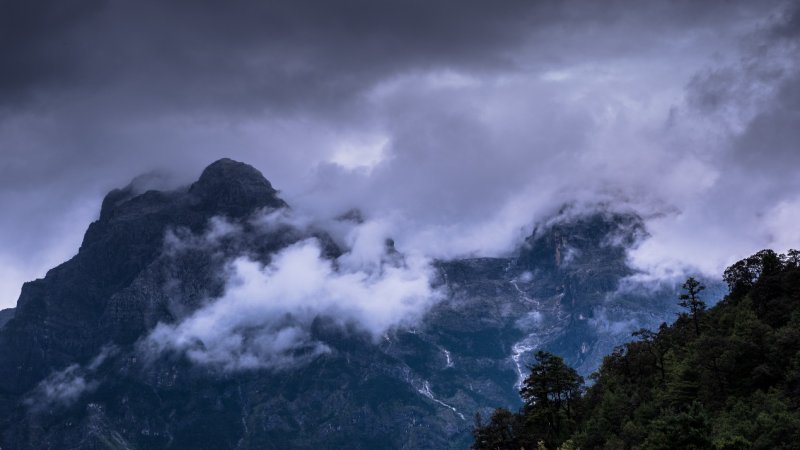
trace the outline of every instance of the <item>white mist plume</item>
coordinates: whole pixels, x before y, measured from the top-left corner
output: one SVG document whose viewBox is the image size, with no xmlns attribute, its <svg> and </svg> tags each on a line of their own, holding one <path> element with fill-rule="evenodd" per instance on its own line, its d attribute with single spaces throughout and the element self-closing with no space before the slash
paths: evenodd
<svg viewBox="0 0 800 450">
<path fill-rule="evenodd" d="M 119 350 L 114 346 L 105 346 L 87 365 L 72 364 L 61 370 L 52 373 L 35 387 L 23 402 L 33 412 L 43 411 L 52 407 L 72 405 L 82 396 L 95 390 L 100 383 L 91 376 L 106 361 L 108 357 L 113 355 Z"/>
<path fill-rule="evenodd" d="M 433 275 L 429 260 L 419 255 L 411 254 L 400 256 L 387 251 L 385 229 L 380 222 L 366 222 L 353 229 L 349 235 L 351 249 L 335 260 L 323 259 L 321 246 L 317 238 L 309 238 L 291 245 L 274 255 L 270 263 L 265 265 L 246 256 L 240 256 L 229 262 L 225 293 L 181 321 L 173 324 L 160 323 L 142 343 L 142 347 L 151 354 L 172 351 L 184 352 L 194 362 L 228 370 L 260 368 L 279 369 L 305 362 L 333 349 L 313 337 L 311 329 L 314 320 L 320 317 L 331 319 L 344 326 L 353 325 L 377 338 L 391 328 L 415 323 L 441 295 L 431 284 Z M 286 212 L 278 212 L 256 219 L 260 225 L 272 223 Z M 211 227 L 210 233 L 233 228 L 217 225 Z"/>
</svg>

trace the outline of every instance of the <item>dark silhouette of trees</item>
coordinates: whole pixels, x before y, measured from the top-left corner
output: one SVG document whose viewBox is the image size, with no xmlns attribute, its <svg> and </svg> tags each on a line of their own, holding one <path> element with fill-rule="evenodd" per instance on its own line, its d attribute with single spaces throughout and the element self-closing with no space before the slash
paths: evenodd
<svg viewBox="0 0 800 450">
<path fill-rule="evenodd" d="M 547 352 L 540 351 L 535 354 L 535 363 L 529 367 L 530 373 L 523 383 L 520 394 L 525 403 L 521 411 L 516 414 L 502 408 L 495 409 L 488 423 L 483 424 L 480 415 L 476 415 L 476 426 L 473 433 L 475 440 L 472 449 L 533 449 L 543 446 L 547 448 L 555 448 L 562 444 L 575 430 L 577 414 L 583 387 L 583 378 L 572 368 L 565 364 L 562 358 Z"/>
<path fill-rule="evenodd" d="M 666 382 L 666 360 L 668 352 L 672 347 L 671 340 L 667 338 L 666 333 L 660 334 L 645 328 L 640 328 L 631 335 L 638 338 L 646 350 L 652 357 L 653 362 L 652 365 L 657 370 L 661 377 L 662 382 Z M 667 329 L 666 323 L 662 323 L 659 329 L 660 333 Z"/>
<path fill-rule="evenodd" d="M 535 442 L 544 441 L 546 446 L 558 445 L 565 440 L 574 429 L 575 423 L 575 411 L 581 396 L 584 380 L 574 369 L 566 365 L 561 357 L 539 350 L 535 355 L 536 363 L 530 366 L 530 373 L 523 383 L 520 393 L 525 403 L 522 411 L 525 415 L 529 442 Z"/>
<path fill-rule="evenodd" d="M 699 298 L 699 293 L 705 289 L 705 286 L 703 285 L 693 277 L 689 277 L 681 287 L 687 292 L 679 296 L 679 304 L 680 306 L 689 310 L 689 314 L 693 322 L 696 335 L 700 336 L 700 324 L 699 326 L 700 315 L 706 308 L 706 303 Z"/>
<path fill-rule="evenodd" d="M 483 423 L 480 413 L 476 413 L 475 418 L 475 428 L 473 429 L 474 443 L 471 448 L 475 449 L 508 450 L 517 450 L 522 447 L 519 437 L 519 417 L 507 409 L 501 408 L 496 408 L 488 423 Z"/>
</svg>

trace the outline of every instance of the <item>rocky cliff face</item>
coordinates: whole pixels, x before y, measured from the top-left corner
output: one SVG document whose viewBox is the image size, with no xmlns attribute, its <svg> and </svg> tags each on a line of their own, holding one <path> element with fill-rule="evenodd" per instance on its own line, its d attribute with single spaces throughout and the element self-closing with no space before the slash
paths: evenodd
<svg viewBox="0 0 800 450">
<path fill-rule="evenodd" d="M 6 309 L 0 310 L 0 328 L 1 328 L 9 321 L 13 318 L 15 313 L 15 309 L 13 308 L 8 308 Z"/>
<path fill-rule="evenodd" d="M 328 349 L 316 354 L 305 348 L 292 349 L 292 357 L 302 361 L 287 368 L 257 368 L 231 371 L 197 363 L 180 351 L 149 354 L 143 340 L 160 324 L 176 324 L 224 293 L 229 261 L 241 255 L 268 265 L 279 251 L 310 237 L 319 242 L 323 258 L 333 261 L 345 251 L 323 230 L 281 221 L 265 226 L 252 218 L 288 209 L 267 180 L 251 166 L 222 159 L 208 167 L 191 187 L 169 192 L 138 192 L 132 187 L 110 192 L 103 202 L 100 218 L 89 226 L 78 254 L 40 279 L 24 284 L 13 319 L 0 315 L 0 448 L 467 448 L 473 412 L 518 404 L 516 385 L 534 348 L 558 352 L 585 374 L 596 368 L 603 356 L 640 326 L 654 326 L 671 316 L 674 292 L 670 290 L 647 294 L 619 291 L 619 282 L 633 272 L 625 263 L 625 250 L 644 232 L 640 220 L 632 215 L 600 213 L 587 216 L 564 215 L 537 229 L 514 255 L 506 258 L 486 258 L 436 262 L 434 282 L 446 296 L 413 325 L 395 327 L 378 339 L 356 326 L 320 314 L 306 325 L 309 338 Z M 402 254 L 387 244 L 386 259 L 401 265 Z"/>
</svg>

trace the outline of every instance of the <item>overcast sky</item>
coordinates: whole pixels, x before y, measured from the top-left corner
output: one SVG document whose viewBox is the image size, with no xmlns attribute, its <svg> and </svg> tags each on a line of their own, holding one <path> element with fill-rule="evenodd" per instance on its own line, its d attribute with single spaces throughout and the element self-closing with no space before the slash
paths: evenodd
<svg viewBox="0 0 800 450">
<path fill-rule="evenodd" d="M 226 156 L 250 163 L 263 172 L 288 202 L 304 213 L 328 217 L 355 206 L 390 223 L 399 246 L 437 256 L 507 253 L 530 227 L 568 201 L 587 208 L 600 203 L 645 214 L 652 236 L 630 256 L 637 266 L 658 276 L 686 266 L 714 275 L 731 262 L 768 246 L 780 251 L 800 246 L 800 13 L 797 2 L 775 1 L 397 1 L 243 1 L 0 0 L 0 308 L 14 305 L 23 281 L 34 279 L 75 253 L 88 223 L 97 218 L 103 194 L 155 169 L 171 174 L 165 186 L 190 182 L 213 160 Z"/>
</svg>

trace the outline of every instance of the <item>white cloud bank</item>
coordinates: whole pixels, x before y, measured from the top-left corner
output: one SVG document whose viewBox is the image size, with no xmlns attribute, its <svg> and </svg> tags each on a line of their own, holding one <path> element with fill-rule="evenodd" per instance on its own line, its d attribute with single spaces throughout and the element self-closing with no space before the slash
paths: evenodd
<svg viewBox="0 0 800 450">
<path fill-rule="evenodd" d="M 140 345 L 150 356 L 169 351 L 183 352 L 193 362 L 229 371 L 258 368 L 279 369 L 305 362 L 332 350 L 326 343 L 315 339 L 311 332 L 312 324 L 317 317 L 330 318 L 344 326 L 354 325 L 376 338 L 394 327 L 411 324 L 418 320 L 442 294 L 431 286 L 433 273 L 428 259 L 412 254 L 401 256 L 386 250 L 384 229 L 380 223 L 366 222 L 350 232 L 351 250 L 335 260 L 324 259 L 319 240 L 311 238 L 295 243 L 274 255 L 270 264 L 264 265 L 246 256 L 237 257 L 228 264 L 228 279 L 224 295 L 175 324 L 159 324 Z"/>
</svg>

